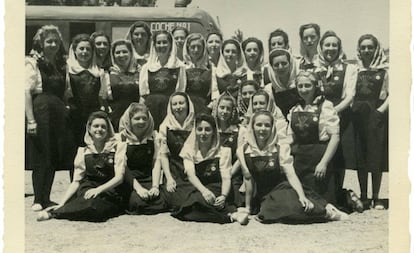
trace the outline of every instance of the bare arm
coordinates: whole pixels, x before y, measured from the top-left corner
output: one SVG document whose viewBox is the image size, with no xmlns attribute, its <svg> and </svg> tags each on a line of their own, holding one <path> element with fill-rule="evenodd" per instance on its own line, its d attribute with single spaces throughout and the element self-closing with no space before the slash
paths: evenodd
<svg viewBox="0 0 414 253">
<path fill-rule="evenodd" d="M 325 177 L 327 168 L 328 165 L 335 153 L 337 149 L 340 139 L 339 134 L 333 134 L 331 136 L 324 154 L 320 161 L 316 167 L 314 174 L 317 178 L 321 178 Z"/>
</svg>

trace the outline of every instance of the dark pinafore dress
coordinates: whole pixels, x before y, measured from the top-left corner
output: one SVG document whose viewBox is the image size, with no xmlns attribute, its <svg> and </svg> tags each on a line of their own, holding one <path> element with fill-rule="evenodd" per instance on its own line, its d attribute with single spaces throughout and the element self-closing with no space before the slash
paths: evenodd
<svg viewBox="0 0 414 253">
<path fill-rule="evenodd" d="M 180 68 L 169 69 L 167 68 L 162 68 L 155 72 L 148 71 L 148 81 L 149 89 L 150 93 L 145 97 L 145 103 L 148 107 L 153 117 L 154 121 L 154 129 L 157 130 L 164 119 L 166 115 L 169 98 L 171 94 L 175 92 L 179 75 Z"/>
<path fill-rule="evenodd" d="M 73 162 L 76 151 L 76 147 L 73 141 L 73 136 L 71 130 L 68 126 L 69 122 L 69 114 L 63 101 L 63 97 L 65 86 L 65 72 L 56 68 L 56 67 L 41 60 L 38 60 L 38 67 L 41 75 L 42 83 L 42 93 L 32 95 L 33 112 L 37 125 L 37 133 L 33 136 L 27 136 L 26 141 L 26 169 L 33 169 L 33 185 L 35 198 L 34 203 L 38 203 L 44 206 L 48 206 L 50 193 L 54 178 L 55 170 L 68 169 L 73 169 Z"/>
<path fill-rule="evenodd" d="M 350 121 L 351 111 L 349 107 L 338 114 L 340 118 L 340 143 L 334 156 L 332 160 L 334 168 L 338 170 L 343 170 L 347 168 L 355 168 L 355 163 L 351 151 L 353 143 L 351 134 L 350 129 Z M 337 105 L 342 101 L 342 97 L 344 85 L 345 76 L 347 68 L 347 64 L 343 64 L 343 71 L 334 70 L 330 77 L 326 79 L 326 71 L 317 72 L 318 75 L 323 87 L 323 94 L 327 100 L 331 101 L 335 107 Z"/>
<path fill-rule="evenodd" d="M 139 102 L 139 86 L 138 82 L 139 78 L 139 73 L 137 72 L 135 73 L 128 73 L 110 74 L 110 83 L 112 94 L 112 99 L 109 104 L 112 110 L 110 114 L 110 118 L 112 123 L 114 127 L 115 132 L 118 132 L 119 122 L 120 118 L 131 103 L 135 102 Z"/>
<path fill-rule="evenodd" d="M 300 64 L 299 65 L 299 70 L 308 71 L 313 72 L 316 68 L 315 64 L 313 63 L 308 63 L 303 60 L 302 60 Z"/>
<path fill-rule="evenodd" d="M 243 183 L 243 176 L 241 170 L 239 170 L 236 174 L 232 176 L 231 183 L 231 189 L 228 197 L 228 201 L 229 203 L 233 203 L 238 207 L 244 206 L 245 200 L 245 196 L 239 192 L 240 187 Z M 234 163 L 237 159 L 236 153 L 238 141 L 238 133 L 237 131 L 234 131 L 230 132 L 220 132 L 220 144 L 222 147 L 226 147 L 231 148 L 232 159 L 232 163 Z"/>
<path fill-rule="evenodd" d="M 97 197 L 88 199 L 84 198 L 85 193 L 89 190 L 104 184 L 113 178 L 115 174 L 114 169 L 114 152 L 107 152 L 103 153 L 86 154 L 84 157 L 86 170 L 84 178 L 80 181 L 80 185 L 75 195 L 62 207 L 52 212 L 53 216 L 58 219 L 64 219 L 80 221 L 102 222 L 119 215 L 124 211 L 124 200 L 122 196 L 123 188 L 122 184 L 114 188 L 101 193 Z"/>
<path fill-rule="evenodd" d="M 188 198 L 184 201 L 178 209 L 172 212 L 172 216 L 181 220 L 186 221 L 209 222 L 222 224 L 231 222 L 228 214 L 235 211 L 235 207 L 226 205 L 223 209 L 219 210 L 212 205 L 209 205 L 205 200 L 200 192 L 194 187 L 192 192 L 188 193 Z M 219 164 L 219 158 L 212 158 L 195 164 L 195 172 L 201 183 L 217 197 L 221 195 L 221 186 L 222 182 Z"/>
<path fill-rule="evenodd" d="M 308 186 L 317 193 L 321 195 L 330 203 L 336 204 L 336 189 L 335 184 L 334 169 L 331 162 L 328 164 L 325 179 L 316 179 L 314 175 L 316 167 L 322 158 L 326 150 L 328 142 L 327 141 L 321 142 L 319 139 L 319 120 L 321 111 L 322 103 L 319 104 L 316 112 L 305 112 L 293 111 L 291 117 L 291 127 L 294 134 L 294 143 L 291 150 L 294 160 L 294 167 L 297 175 L 302 184 Z"/>
<path fill-rule="evenodd" d="M 168 211 L 168 208 L 165 196 L 165 191 L 162 185 L 159 186 L 159 190 L 160 194 L 157 198 L 149 200 L 143 200 L 133 188 L 133 180 L 136 179 L 145 189 L 150 190 L 152 187 L 152 174 L 154 150 L 154 142 L 148 139 L 146 144 L 132 145 L 128 144 L 126 153 L 127 159 L 127 166 L 125 180 L 131 191 L 129 198 L 129 202 L 127 212 L 130 214 L 155 214 Z"/>
<path fill-rule="evenodd" d="M 194 186 L 188 180 L 186 175 L 184 171 L 183 159 L 179 155 L 183 146 L 183 145 L 190 133 L 190 131 L 180 130 L 171 130 L 167 127 L 167 145 L 170 152 L 169 155 L 169 160 L 170 172 L 176 183 L 176 191 L 171 193 L 167 192 L 166 193 L 168 204 L 171 210 L 176 210 L 188 198 L 190 193 L 194 191 Z"/>
<path fill-rule="evenodd" d="M 217 76 L 217 83 L 218 89 L 220 94 L 223 94 L 225 92 L 233 97 L 237 100 L 239 89 L 242 82 L 242 77 L 231 74 L 228 74 L 221 78 Z"/>
<path fill-rule="evenodd" d="M 272 85 L 272 91 L 275 102 L 275 104 L 279 107 L 285 118 L 286 118 L 291 108 L 295 105 L 300 101 L 300 97 L 298 93 L 296 88 L 289 88 L 283 91 L 275 92 Z M 265 84 L 272 83 L 269 77 L 268 69 L 266 68 L 264 71 L 264 82 Z"/>
<path fill-rule="evenodd" d="M 210 114 L 211 110 L 207 107 L 211 100 L 211 70 L 204 69 L 200 68 L 192 68 L 186 70 L 186 77 L 187 83 L 185 92 L 189 95 L 192 102 L 194 106 L 195 114 L 205 113 Z"/>
<path fill-rule="evenodd" d="M 263 223 L 273 223 L 277 222 L 290 223 L 308 223 L 325 221 L 326 212 L 325 207 L 327 203 L 323 198 L 316 193 L 304 186 L 305 195 L 314 205 L 314 209 L 310 212 L 306 214 L 299 200 L 297 193 L 288 182 L 280 167 L 277 153 L 274 153 L 270 156 L 260 156 L 252 157 L 248 154 L 245 154 L 246 164 L 252 177 L 256 184 L 256 194 L 252 201 L 252 213 L 257 213 L 259 220 Z"/>
<path fill-rule="evenodd" d="M 356 91 L 352 108 L 352 120 L 355 142 L 355 152 L 357 165 L 356 168 L 361 169 L 368 169 L 368 171 L 388 171 L 388 112 L 381 113 L 376 110 L 384 101 L 380 100 L 379 97 L 387 70 L 381 69 L 379 70 L 370 70 L 358 72 Z"/>
<path fill-rule="evenodd" d="M 89 115 L 93 112 L 100 110 L 100 101 L 99 94 L 101 87 L 100 77 L 96 77 L 92 75 L 89 71 L 85 70 L 77 74 L 69 74 L 71 88 L 74 97 L 69 100 L 71 111 L 71 119 L 73 127 L 73 132 L 75 136 L 76 144 L 79 146 L 84 146 L 84 142 L 83 140 L 85 132 L 85 128 Z"/>
</svg>

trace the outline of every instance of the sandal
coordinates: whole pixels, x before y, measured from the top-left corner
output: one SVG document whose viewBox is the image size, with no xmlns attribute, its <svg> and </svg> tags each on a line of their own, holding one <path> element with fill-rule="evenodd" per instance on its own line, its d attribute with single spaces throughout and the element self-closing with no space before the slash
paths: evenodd
<svg viewBox="0 0 414 253">
<path fill-rule="evenodd" d="M 358 212 L 361 213 L 364 211 L 364 205 L 362 201 L 359 198 L 356 193 L 351 190 L 348 190 L 348 193 L 350 197 L 352 202 L 352 206 L 353 210 Z"/>
</svg>

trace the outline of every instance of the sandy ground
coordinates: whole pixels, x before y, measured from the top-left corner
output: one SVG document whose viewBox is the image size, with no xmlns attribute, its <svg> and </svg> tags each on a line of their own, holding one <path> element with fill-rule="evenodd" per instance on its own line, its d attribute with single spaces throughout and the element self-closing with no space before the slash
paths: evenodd
<svg viewBox="0 0 414 253">
<path fill-rule="evenodd" d="M 305 252 L 309 253 L 318 252 L 370 252 L 375 253 L 388 252 L 388 211 L 369 210 L 361 214 L 357 213 L 350 215 L 350 219 L 346 221 L 307 225 L 261 224 L 252 219 L 246 227 L 235 223 L 223 225 L 178 221 L 167 214 L 161 214 L 153 216 L 130 216 L 126 215 L 112 219 L 104 223 L 74 222 L 62 220 L 53 220 L 42 222 L 37 222 L 35 213 L 29 209 L 33 201 L 31 179 L 31 172 L 25 172 L 25 215 L 26 219 L 25 242 L 26 252 L 74 252 L 78 253 L 89 252 L 115 252 L 119 253 L 136 252 L 236 252 Z M 56 201 L 60 199 L 69 183 L 68 171 L 61 171 L 56 174 L 55 182 L 53 186 L 51 199 Z M 345 186 L 359 192 L 355 171 L 347 171 Z M 388 174 L 384 174 L 382 189 L 380 194 L 380 198 L 388 198 Z"/>
</svg>

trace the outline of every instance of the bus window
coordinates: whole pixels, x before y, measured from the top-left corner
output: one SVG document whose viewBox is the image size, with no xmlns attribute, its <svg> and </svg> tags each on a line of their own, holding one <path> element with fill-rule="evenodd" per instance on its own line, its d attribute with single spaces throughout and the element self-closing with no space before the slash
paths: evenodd
<svg viewBox="0 0 414 253">
<path fill-rule="evenodd" d="M 95 32 L 95 23 L 91 22 L 71 22 L 70 25 L 70 37 L 71 39 L 78 34 L 84 33 L 85 34 L 89 34 L 89 35 Z"/>
</svg>

